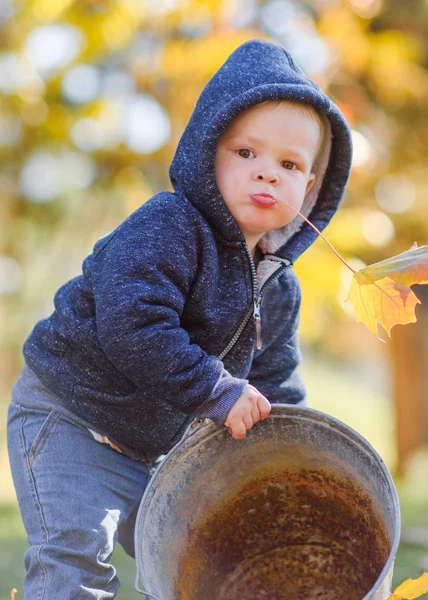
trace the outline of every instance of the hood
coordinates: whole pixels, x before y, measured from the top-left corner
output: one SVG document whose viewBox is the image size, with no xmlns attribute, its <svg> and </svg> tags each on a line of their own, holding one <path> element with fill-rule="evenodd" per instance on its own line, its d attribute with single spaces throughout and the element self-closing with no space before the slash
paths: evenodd
<svg viewBox="0 0 428 600">
<path fill-rule="evenodd" d="M 324 229 L 336 211 L 343 194 L 349 174 L 351 159 L 351 138 L 349 129 L 341 112 L 331 100 L 295 64 L 288 52 L 278 45 L 260 40 L 251 40 L 238 47 L 204 87 L 179 143 L 170 168 L 170 178 L 176 192 L 184 194 L 198 209 L 222 238 L 229 242 L 242 244 L 245 240 L 244 236 L 221 196 L 215 180 L 215 158 L 218 139 L 225 129 L 237 115 L 255 104 L 268 100 L 288 100 L 312 105 L 323 118 L 325 131 L 322 148 L 313 169 L 316 175 L 316 181 L 307 195 L 301 212 L 320 230 Z M 284 227 L 268 233 L 257 244 L 263 253 L 287 259 L 294 263 L 298 256 L 316 239 L 317 234 L 299 215 L 292 222 Z"/>
</svg>

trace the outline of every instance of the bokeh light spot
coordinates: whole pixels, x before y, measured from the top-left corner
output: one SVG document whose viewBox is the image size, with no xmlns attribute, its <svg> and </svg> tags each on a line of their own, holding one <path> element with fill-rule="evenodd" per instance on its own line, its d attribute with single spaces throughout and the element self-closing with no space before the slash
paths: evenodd
<svg viewBox="0 0 428 600">
<path fill-rule="evenodd" d="M 53 71 L 66 67 L 69 64 L 77 57 L 83 46 L 84 42 L 84 37 L 82 31 L 75 26 L 65 23 L 54 23 L 39 26 L 31 31 L 28 36 L 25 45 L 27 59 L 42 75 L 47 76 Z"/>
<path fill-rule="evenodd" d="M 9 114 L 4 112 L 3 114 L 0 114 L 0 146 L 12 146 L 18 143 L 21 137 L 22 130 L 21 121 L 19 117 L 15 115 Z"/>
<path fill-rule="evenodd" d="M 361 168 L 369 164 L 373 157 L 373 151 L 370 143 L 368 139 L 360 132 L 356 130 L 352 130 L 353 152 L 352 164 L 352 168 Z"/>
<path fill-rule="evenodd" d="M 169 139 L 171 132 L 171 128 L 168 114 L 155 99 L 147 95 L 140 95 L 129 104 L 126 113 L 124 127 L 124 141 L 130 149 L 137 153 L 147 154 L 155 152 L 163 146 Z"/>
<path fill-rule="evenodd" d="M 22 193 L 33 202 L 38 203 L 44 203 L 52 201 L 60 192 L 60 179 L 56 164 L 56 159 L 50 154 L 44 151 L 37 151 L 30 155 L 24 164 L 20 178 L 20 185 Z"/>
<path fill-rule="evenodd" d="M 377 247 L 382 247 L 389 243 L 393 238 L 395 234 L 395 228 L 390 218 L 384 213 L 380 211 L 370 211 L 363 220 L 362 225 L 362 232 L 366 239 L 373 245 Z"/>
<path fill-rule="evenodd" d="M 0 255 L 0 295 L 10 295 L 16 293 L 20 288 L 22 280 L 22 273 L 20 265 L 14 258 L 4 255 Z"/>
<path fill-rule="evenodd" d="M 135 81 L 132 75 L 123 71 L 113 71 L 106 74 L 103 79 L 102 86 L 102 92 L 104 96 L 129 96 L 135 92 Z"/>
<path fill-rule="evenodd" d="M 20 175 L 20 185 L 22 193 L 31 201 L 35 203 L 48 203 L 67 191 L 83 189 L 89 187 L 96 178 L 97 169 L 90 157 L 80 153 L 66 150 L 57 155 L 44 150 L 39 150 L 31 154 L 25 163 Z"/>
<path fill-rule="evenodd" d="M 18 86 L 18 81 L 19 63 L 17 55 L 11 51 L 0 55 L 0 91 L 7 94 L 11 94 L 15 93 Z"/>
<path fill-rule="evenodd" d="M 390 174 L 380 179 L 375 186 L 375 194 L 377 203 L 385 210 L 389 212 L 398 214 L 403 213 L 410 209 L 415 202 L 416 190 L 414 183 L 403 174 Z"/>
<path fill-rule="evenodd" d="M 368 19 L 371 19 L 378 15 L 382 8 L 382 0 L 350 0 L 350 3 L 355 13 L 361 17 Z"/>
<path fill-rule="evenodd" d="M 223 20 L 232 27 L 237 29 L 247 27 L 249 27 L 255 19 L 257 15 L 257 6 L 254 0 L 230 0 L 223 4 L 222 11 Z"/>
<path fill-rule="evenodd" d="M 264 29 L 273 35 L 280 36 L 292 32 L 296 24 L 298 13 L 295 5 L 287 0 L 273 0 L 262 5 L 260 19 L 261 17 L 261 23 Z"/>
<path fill-rule="evenodd" d="M 146 10 L 147 8 L 148 13 L 154 16 L 159 15 L 159 16 L 168 14 L 170 12 L 177 9 L 182 9 L 190 4 L 190 0 L 145 0 L 144 3 Z"/>
<path fill-rule="evenodd" d="M 16 12 L 15 0 L 2 0 L 0 3 L 0 23 L 3 23 L 10 19 Z"/>
<path fill-rule="evenodd" d="M 77 103 L 86 103 L 95 99 L 99 93 L 100 83 L 100 72 L 95 66 L 82 64 L 70 69 L 65 75 L 62 82 L 62 90 L 65 97 L 72 102 Z"/>
<path fill-rule="evenodd" d="M 73 190 L 79 190 L 88 188 L 95 180 L 97 175 L 97 169 L 96 165 L 91 158 L 84 154 L 76 151 L 64 151 L 58 158 L 58 164 L 61 174 L 62 187 L 64 191 Z"/>
</svg>

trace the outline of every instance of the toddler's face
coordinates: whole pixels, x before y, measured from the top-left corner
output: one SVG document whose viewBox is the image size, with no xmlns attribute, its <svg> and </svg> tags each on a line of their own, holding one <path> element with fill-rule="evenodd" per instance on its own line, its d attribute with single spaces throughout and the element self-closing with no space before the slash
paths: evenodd
<svg viewBox="0 0 428 600">
<path fill-rule="evenodd" d="M 315 119 L 303 113 L 294 105 L 287 102 L 279 104 L 271 102 L 266 104 L 256 105 L 237 116 L 221 136 L 217 147 L 215 168 L 217 185 L 227 206 L 245 235 L 249 248 L 253 249 L 264 233 L 281 227 L 291 222 L 297 214 L 277 201 L 282 200 L 300 210 L 305 197 L 316 177 L 311 171 L 321 134 L 319 126 Z"/>
</svg>

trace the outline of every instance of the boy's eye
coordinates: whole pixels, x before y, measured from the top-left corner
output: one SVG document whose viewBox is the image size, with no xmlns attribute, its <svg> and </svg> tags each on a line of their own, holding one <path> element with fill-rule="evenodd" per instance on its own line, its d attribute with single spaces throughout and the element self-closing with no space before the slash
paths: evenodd
<svg viewBox="0 0 428 600">
<path fill-rule="evenodd" d="M 292 170 L 295 166 L 295 164 L 291 161 L 286 160 L 281 162 L 281 167 L 282 165 L 285 169 Z"/>
<path fill-rule="evenodd" d="M 242 148 L 237 151 L 239 155 L 240 156 L 244 158 L 249 158 L 252 152 L 248 149 L 244 148 Z"/>
</svg>

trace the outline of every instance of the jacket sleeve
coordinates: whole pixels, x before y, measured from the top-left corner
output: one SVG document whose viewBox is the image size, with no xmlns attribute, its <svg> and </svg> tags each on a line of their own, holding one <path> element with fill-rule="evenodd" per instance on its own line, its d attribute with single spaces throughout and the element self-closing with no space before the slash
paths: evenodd
<svg viewBox="0 0 428 600">
<path fill-rule="evenodd" d="M 282 403 L 297 404 L 305 399 L 306 392 L 304 384 L 298 369 L 301 358 L 297 332 L 301 299 L 300 287 L 297 276 L 290 270 L 282 277 L 283 281 L 274 282 L 266 292 L 261 307 L 263 347 L 255 353 L 249 376 L 249 383 L 255 387 L 272 403 Z"/>
<path fill-rule="evenodd" d="M 160 395 L 176 408 L 187 414 L 193 414 L 197 407 L 210 398 L 231 406 L 241 394 L 246 382 L 231 376 L 224 368 L 221 360 L 204 352 L 198 345 L 192 343 L 186 330 L 180 326 L 180 321 L 191 286 L 197 272 L 197 227 L 180 204 L 152 199 L 144 209 L 133 214 L 119 227 L 93 259 L 92 280 L 98 338 L 107 357 L 122 373 L 147 395 L 155 397 Z"/>
</svg>

